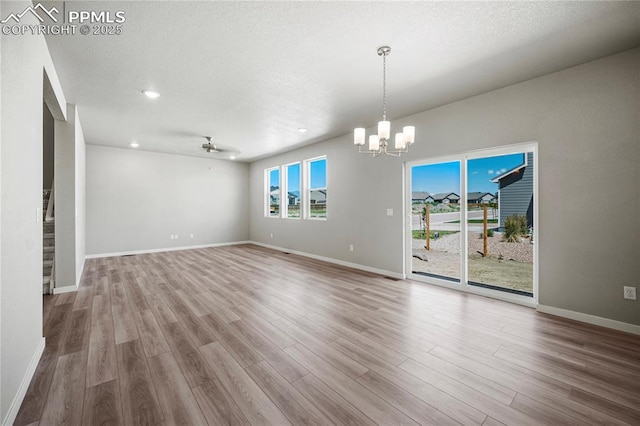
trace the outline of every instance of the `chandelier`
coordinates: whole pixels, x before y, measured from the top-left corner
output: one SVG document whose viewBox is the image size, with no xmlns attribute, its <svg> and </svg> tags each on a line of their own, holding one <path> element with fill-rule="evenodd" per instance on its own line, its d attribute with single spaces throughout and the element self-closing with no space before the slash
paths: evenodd
<svg viewBox="0 0 640 426">
<path fill-rule="evenodd" d="M 390 149 L 389 145 L 390 135 L 390 123 L 386 118 L 386 58 L 390 53 L 392 49 L 388 46 L 382 46 L 377 49 L 377 54 L 383 58 L 383 112 L 382 121 L 378 122 L 378 134 L 370 135 L 368 141 L 368 149 L 363 149 L 365 142 L 366 132 L 365 128 L 354 128 L 354 143 L 358 148 L 358 153 L 371 154 L 375 157 L 385 154 L 398 157 L 403 153 L 408 152 L 408 146 L 414 143 L 415 135 L 415 126 L 404 126 L 402 133 L 396 133 L 394 139 L 394 149 Z"/>
</svg>

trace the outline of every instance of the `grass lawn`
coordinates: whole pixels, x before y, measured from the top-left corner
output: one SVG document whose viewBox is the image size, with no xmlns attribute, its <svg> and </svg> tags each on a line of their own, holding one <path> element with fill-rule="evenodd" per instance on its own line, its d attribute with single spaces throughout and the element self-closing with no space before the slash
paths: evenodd
<svg viewBox="0 0 640 426">
<path fill-rule="evenodd" d="M 500 261 L 498 259 L 490 257 L 484 258 L 482 256 L 470 255 L 468 266 L 469 280 L 481 283 L 530 292 L 533 292 L 533 264 L 506 260 Z"/>
<path fill-rule="evenodd" d="M 435 233 L 438 233 L 440 237 L 447 235 L 452 234 L 458 233 L 460 231 L 430 231 L 430 239 L 434 239 L 435 237 Z M 412 230 L 412 238 L 415 239 L 425 239 L 425 231 L 423 230 Z"/>
<path fill-rule="evenodd" d="M 468 219 L 467 223 L 478 224 L 479 224 L 483 223 L 483 219 Z M 492 224 L 496 224 L 498 223 L 498 219 L 489 219 L 488 218 L 487 223 Z M 460 220 L 457 220 L 453 221 L 449 221 L 445 223 L 460 223 Z"/>
</svg>

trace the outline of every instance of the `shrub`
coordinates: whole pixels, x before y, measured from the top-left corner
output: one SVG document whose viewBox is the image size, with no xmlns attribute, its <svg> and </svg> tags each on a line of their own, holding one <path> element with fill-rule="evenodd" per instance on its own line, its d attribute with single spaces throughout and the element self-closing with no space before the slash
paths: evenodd
<svg viewBox="0 0 640 426">
<path fill-rule="evenodd" d="M 487 237 L 493 237 L 494 235 L 494 230 L 490 228 L 488 229 L 487 230 Z M 484 235 L 482 231 L 480 234 L 479 232 L 479 239 L 483 239 L 484 237 Z"/>
<path fill-rule="evenodd" d="M 505 228 L 504 237 L 504 241 L 511 242 L 518 242 L 520 236 L 527 234 L 527 223 L 526 216 L 522 215 L 515 214 L 510 216 L 505 219 L 504 228 Z"/>
</svg>

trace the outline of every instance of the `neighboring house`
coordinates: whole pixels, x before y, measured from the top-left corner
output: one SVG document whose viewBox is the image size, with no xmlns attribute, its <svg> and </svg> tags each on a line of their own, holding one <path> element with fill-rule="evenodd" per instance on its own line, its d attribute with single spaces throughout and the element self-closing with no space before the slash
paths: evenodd
<svg viewBox="0 0 640 426">
<path fill-rule="evenodd" d="M 433 202 L 433 198 L 428 192 L 424 192 L 416 191 L 417 192 L 412 192 L 412 203 L 418 203 L 416 204 Z"/>
<path fill-rule="evenodd" d="M 289 192 L 288 195 L 288 205 L 297 205 L 300 203 L 300 199 L 298 194 L 291 192 Z"/>
<path fill-rule="evenodd" d="M 484 192 L 469 192 L 467 196 L 467 202 L 471 204 L 487 204 L 495 201 L 496 198 L 493 194 Z"/>
<path fill-rule="evenodd" d="M 313 190 L 311 191 L 310 192 L 310 204 L 326 204 L 326 190 Z"/>
<path fill-rule="evenodd" d="M 455 204 L 459 203 L 459 199 L 460 199 L 459 195 L 456 194 L 452 192 L 448 193 L 441 193 L 430 196 L 432 197 L 434 202 L 437 203 L 443 203 L 447 204 L 450 203 Z"/>
<path fill-rule="evenodd" d="M 273 204 L 279 204 L 280 196 L 280 191 L 279 187 L 275 187 L 273 186 L 271 187 L 270 196 L 270 203 Z"/>
<path fill-rule="evenodd" d="M 516 214 L 526 214 L 528 226 L 533 226 L 533 181 L 534 183 L 533 168 L 534 164 L 533 153 L 526 153 L 522 164 L 492 179 L 492 182 L 499 184 L 498 198 L 499 224 L 502 227 L 507 217 Z"/>
</svg>

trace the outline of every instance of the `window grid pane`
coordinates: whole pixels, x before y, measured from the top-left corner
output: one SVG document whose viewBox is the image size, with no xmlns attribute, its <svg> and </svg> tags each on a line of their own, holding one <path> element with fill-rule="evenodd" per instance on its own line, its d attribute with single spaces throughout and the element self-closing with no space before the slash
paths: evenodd
<svg viewBox="0 0 640 426">
<path fill-rule="evenodd" d="M 326 159 L 320 159 L 309 162 L 309 188 L 308 192 L 309 218 L 326 218 L 327 214 L 327 194 L 326 171 Z"/>
<path fill-rule="evenodd" d="M 268 181 L 269 200 L 269 208 L 268 217 L 280 217 L 280 173 L 279 169 L 273 169 L 268 172 L 269 182 Z"/>
<path fill-rule="evenodd" d="M 288 218 L 300 218 L 301 204 L 301 199 L 300 184 L 301 180 L 300 167 L 300 163 L 297 163 L 286 166 L 286 178 L 287 182 L 286 216 Z"/>
</svg>

